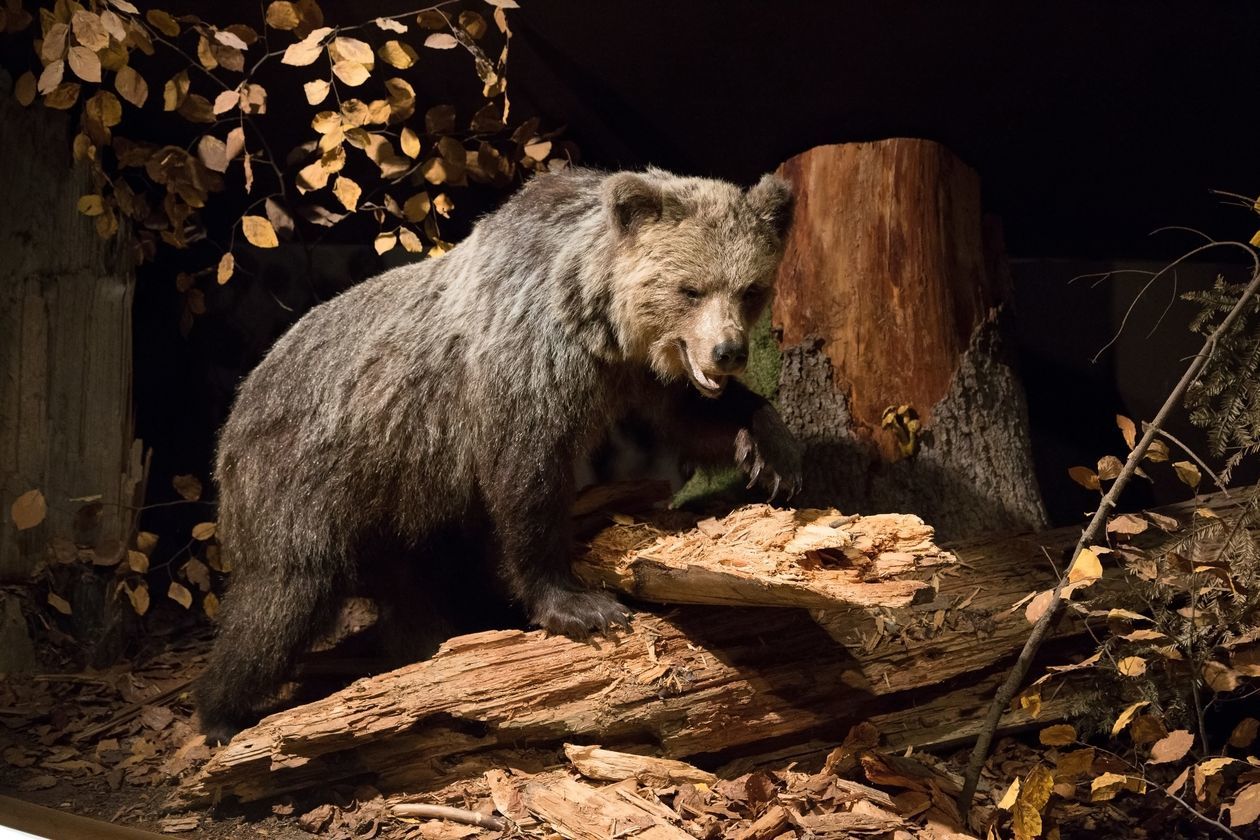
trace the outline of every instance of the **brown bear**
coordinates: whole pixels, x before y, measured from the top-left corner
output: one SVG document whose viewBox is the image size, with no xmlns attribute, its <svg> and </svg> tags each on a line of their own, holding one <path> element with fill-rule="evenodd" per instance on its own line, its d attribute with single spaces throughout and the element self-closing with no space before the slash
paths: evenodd
<svg viewBox="0 0 1260 840">
<path fill-rule="evenodd" d="M 649 420 L 693 463 L 736 463 L 774 496 L 798 490 L 802 453 L 772 407 L 734 379 L 747 361 L 748 332 L 769 298 L 792 208 L 789 185 L 772 175 L 746 190 L 718 180 L 682 177 L 654 169 L 613 174 L 576 169 L 534 178 L 447 255 L 386 272 L 311 310 L 281 338 L 242 384 L 219 440 L 215 475 L 219 488 L 219 536 L 235 570 L 208 669 L 195 688 L 202 727 L 212 741 L 225 740 L 256 717 L 259 707 L 284 681 L 295 657 L 323 629 L 341 597 L 356 589 L 376 596 L 389 637 L 407 640 L 411 658 L 427 655 L 457 623 L 449 583 L 463 564 L 490 563 L 505 592 L 536 626 L 576 637 L 626 621 L 624 609 L 606 592 L 584 589 L 571 574 L 570 516 L 575 466 L 629 413 Z"/>
</svg>

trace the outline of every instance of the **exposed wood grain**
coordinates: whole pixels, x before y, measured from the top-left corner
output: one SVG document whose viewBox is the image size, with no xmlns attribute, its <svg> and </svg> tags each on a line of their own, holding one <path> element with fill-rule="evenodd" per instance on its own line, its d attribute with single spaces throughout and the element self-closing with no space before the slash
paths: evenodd
<svg viewBox="0 0 1260 840">
<path fill-rule="evenodd" d="M 933 529 L 912 515 L 844 516 L 835 510 L 779 509 L 764 505 L 749 505 L 721 518 L 702 520 L 693 528 L 680 528 L 676 514 L 604 529 L 574 566 L 579 578 L 646 600 L 664 603 L 794 606 L 835 610 L 854 606 L 904 607 L 931 597 L 929 584 L 911 577 L 951 565 L 955 559 L 933 542 Z"/>
</svg>

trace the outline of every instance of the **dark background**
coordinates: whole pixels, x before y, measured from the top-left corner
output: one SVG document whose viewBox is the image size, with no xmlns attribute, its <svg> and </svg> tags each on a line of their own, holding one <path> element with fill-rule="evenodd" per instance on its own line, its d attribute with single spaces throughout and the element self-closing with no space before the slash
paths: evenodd
<svg viewBox="0 0 1260 840">
<path fill-rule="evenodd" d="M 1068 481 L 1066 468 L 1124 452 L 1113 415 L 1150 418 L 1198 343 L 1185 329 L 1192 309 L 1176 299 L 1186 288 L 1208 282 L 1220 271 L 1243 276 L 1227 254 L 1195 264 L 1142 296 L 1112 350 L 1094 356 L 1118 331 L 1144 280 L 1126 273 L 1099 283 L 1077 275 L 1157 266 L 1200 242 L 1189 232 L 1151 233 L 1164 225 L 1189 226 L 1221 239 L 1250 239 L 1260 216 L 1225 204 L 1212 190 L 1258 195 L 1256 92 L 1260 90 L 1260 3 L 1120 2 L 793 2 L 626 0 L 518 0 L 509 69 L 513 121 L 535 115 L 579 145 L 584 163 L 612 169 L 653 165 L 747 183 L 813 145 L 907 136 L 939 140 L 979 172 L 987 211 L 1002 217 L 1017 293 L 1007 321 L 1028 395 L 1038 477 L 1054 520 L 1070 523 L 1092 508 L 1096 497 Z M 317 282 L 288 282 L 296 256 L 280 251 L 252 265 L 257 281 L 236 280 L 209 296 L 210 310 L 185 339 L 176 328 L 183 301 L 172 281 L 184 258 L 168 251 L 141 272 L 136 304 L 136 389 L 138 433 L 155 452 L 151 502 L 173 497 L 168 477 L 188 471 L 206 478 L 215 429 L 225 415 L 235 386 L 280 332 L 313 303 L 384 267 L 359 230 L 338 227 L 320 259 Z M 473 190 L 459 193 L 456 219 L 442 231 L 456 241 L 503 193 Z M 350 3 L 324 2 L 328 22 L 357 22 L 414 7 L 414 2 Z M 214 20 L 258 22 L 257 3 L 170 3 L 171 12 L 194 11 Z M 420 95 L 455 102 L 468 93 L 466 66 L 448 75 L 439 64 Z M 1165 476 L 1159 485 L 1131 492 L 1132 505 L 1183 498 L 1186 492 Z M 11 70 L 27 69 L 29 58 L 3 54 Z M 1182 425 L 1174 430 L 1195 442 L 1200 438 Z"/>
</svg>

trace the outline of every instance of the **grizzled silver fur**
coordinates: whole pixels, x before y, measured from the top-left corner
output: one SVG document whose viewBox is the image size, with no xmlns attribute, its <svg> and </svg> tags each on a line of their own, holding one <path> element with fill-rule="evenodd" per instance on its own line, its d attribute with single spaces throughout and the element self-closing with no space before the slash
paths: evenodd
<svg viewBox="0 0 1260 840">
<path fill-rule="evenodd" d="M 770 175 L 746 191 L 726 182 L 676 176 L 659 170 L 613 174 L 575 170 L 533 179 L 446 256 L 389 271 L 312 310 L 281 339 L 242 385 L 219 442 L 216 471 L 220 491 L 219 536 L 236 569 L 209 667 L 196 690 L 203 729 L 214 739 L 230 738 L 285 679 L 294 657 L 323 628 L 341 596 L 358 587 L 382 600 L 382 621 L 415 642 L 413 656 L 428 653 L 450 626 L 439 584 L 458 565 L 487 557 L 507 591 L 537 625 L 576 637 L 625 620 L 623 608 L 607 593 L 582 589 L 570 572 L 569 510 L 574 492 L 574 465 L 632 411 L 671 435 L 692 462 L 738 463 L 773 494 L 798 489 L 801 453 L 771 407 L 732 378 L 746 362 L 747 332 L 768 299 L 792 205 L 787 183 Z"/>
</svg>

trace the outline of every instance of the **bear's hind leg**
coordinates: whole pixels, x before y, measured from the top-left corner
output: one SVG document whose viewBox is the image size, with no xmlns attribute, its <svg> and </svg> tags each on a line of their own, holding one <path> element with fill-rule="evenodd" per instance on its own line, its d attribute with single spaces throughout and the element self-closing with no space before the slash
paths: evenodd
<svg viewBox="0 0 1260 840">
<path fill-rule="evenodd" d="M 335 605 L 333 576 L 315 567 L 303 570 L 280 567 L 244 571 L 245 579 L 234 580 L 224 606 L 218 634 L 206 669 L 197 682 L 195 694 L 202 729 L 209 743 L 223 743 L 257 719 L 259 705 L 284 683 L 297 656 L 304 651 L 327 623 Z"/>
</svg>

